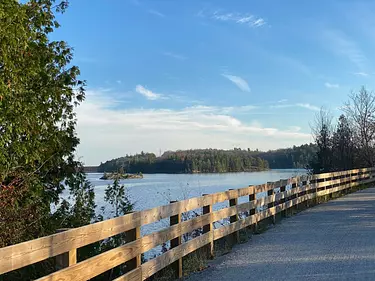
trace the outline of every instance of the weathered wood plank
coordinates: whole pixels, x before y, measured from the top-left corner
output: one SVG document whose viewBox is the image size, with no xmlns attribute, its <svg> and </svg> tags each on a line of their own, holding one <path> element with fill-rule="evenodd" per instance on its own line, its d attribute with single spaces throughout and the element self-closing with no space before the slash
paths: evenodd
<svg viewBox="0 0 375 281">
<path fill-rule="evenodd" d="M 171 268 L 173 269 L 175 276 L 176 277 L 179 279 L 180 277 L 181 279 L 183 274 L 182 263 L 182 257 L 171 264 Z M 182 239 L 181 235 L 178 236 L 170 240 L 170 248 L 172 249 L 177 247 L 182 244 Z M 176 225 L 181 226 L 179 225 L 181 222 L 181 213 L 175 215 L 170 217 L 170 226 L 172 226 Z"/>
<path fill-rule="evenodd" d="M 206 214 L 178 224 L 169 227 L 157 232 L 152 233 L 137 240 L 116 248 L 110 250 L 65 269 L 53 273 L 47 276 L 38 279 L 38 281 L 53 281 L 57 280 L 62 281 L 74 281 L 87 280 L 96 276 L 133 258 L 167 241 L 207 224 L 211 221 L 211 214 Z M 91 268 L 91 270 L 87 270 L 87 268 Z"/>
<path fill-rule="evenodd" d="M 212 221 L 208 224 L 203 226 L 203 234 L 208 233 L 210 233 L 210 238 L 211 242 L 209 244 L 207 248 L 207 257 L 209 258 L 213 258 L 214 256 L 214 249 L 213 230 L 214 228 L 212 216 L 212 205 L 206 205 L 208 206 L 204 206 L 202 212 L 205 216 L 205 214 L 210 214 L 211 219 L 209 220 Z M 207 195 L 208 194 L 204 194 L 203 196 Z"/>
<path fill-rule="evenodd" d="M 236 190 L 221 192 L 202 197 L 198 197 L 180 201 L 175 203 L 125 215 L 126 216 L 119 217 L 77 228 L 68 230 L 62 233 L 59 233 L 0 249 L 0 274 L 8 272 L 46 259 L 87 245 L 127 231 L 137 227 L 170 217 L 178 213 L 182 213 L 208 205 L 218 203 L 239 196 L 247 196 L 253 192 L 254 187 L 250 186 Z"/>
<path fill-rule="evenodd" d="M 150 277 L 154 274 L 170 264 L 192 252 L 210 243 L 210 233 L 207 233 L 200 236 L 178 246 L 168 251 L 162 255 L 155 258 L 141 265 L 142 271 L 142 281 Z"/>
<path fill-rule="evenodd" d="M 116 281 L 138 281 L 142 280 L 142 272 L 141 267 L 139 267 L 135 269 L 113 280 Z"/>
<path fill-rule="evenodd" d="M 8 272 L 64 253 L 71 252 L 78 248 L 129 230 L 147 224 L 195 209 L 240 197 L 262 192 L 266 192 L 285 183 L 281 181 L 272 183 L 247 187 L 184 200 L 172 204 L 134 213 L 67 231 L 0 249 L 0 274 Z M 263 206 L 308 190 L 330 186 L 339 185 L 313 194 L 319 196 L 335 192 L 364 183 L 370 183 L 375 181 L 374 175 L 375 167 L 315 175 L 307 177 L 311 180 L 330 179 L 326 181 L 298 187 L 256 200 L 228 208 L 212 213 L 212 221 L 207 217 L 203 216 L 189 224 L 187 223 L 181 228 L 181 232 L 194 227 L 200 227 L 203 221 L 207 224 L 221 219 L 227 216 L 232 216 L 242 211 L 253 209 L 258 206 Z M 178 231 L 171 229 L 154 233 L 160 239 L 154 241 L 157 242 L 175 235 L 181 235 Z M 139 252 L 151 247 L 152 243 L 147 244 L 150 235 L 141 240 L 146 243 L 145 247 L 138 244 L 127 245 L 127 251 L 132 247 L 139 248 Z M 75 258 L 72 254 L 70 262 L 74 268 Z M 306 200 L 312 196 L 300 196 L 299 200 Z M 294 204 L 293 199 L 284 203 Z M 301 181 L 302 179 L 293 178 L 289 180 Z M 103 253 L 109 256 L 114 253 Z M 279 204 L 277 210 L 284 204 Z M 140 243 L 138 239 L 135 243 Z"/>
<path fill-rule="evenodd" d="M 232 216 L 241 212 L 249 211 L 250 210 L 254 208 L 255 208 L 257 201 L 250 201 L 252 202 L 247 202 L 243 203 L 233 206 L 221 209 L 212 213 L 212 222 L 215 222 L 228 217 Z"/>
<path fill-rule="evenodd" d="M 113 235 L 121 233 L 140 225 L 140 213 L 133 213 L 131 214 L 78 228 L 67 230 L 67 231 L 25 242 L 3 248 L 0 248 L 0 274 L 8 272 L 49 258 L 95 242 L 104 239 Z"/>
<path fill-rule="evenodd" d="M 239 232 L 234 232 L 231 238 L 232 239 L 231 243 L 239 243 L 240 239 L 239 234 Z M 229 217 L 230 221 L 230 223 L 233 223 L 239 220 L 239 215 L 237 211 L 236 214 L 233 215 Z M 229 205 L 232 207 L 238 205 L 238 198 L 234 198 L 230 200 L 229 201 Z"/>
</svg>

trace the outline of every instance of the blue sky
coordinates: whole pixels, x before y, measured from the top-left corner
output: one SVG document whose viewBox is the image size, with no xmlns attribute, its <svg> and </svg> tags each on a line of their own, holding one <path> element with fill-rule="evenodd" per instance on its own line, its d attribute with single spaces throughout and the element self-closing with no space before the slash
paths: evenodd
<svg viewBox="0 0 375 281">
<path fill-rule="evenodd" d="M 57 40 L 66 40 L 75 50 L 74 63 L 80 67 L 82 76 L 88 82 L 87 99 L 77 110 L 78 122 L 78 134 L 81 140 L 77 156 L 82 158 L 86 164 L 97 164 L 108 159 L 143 150 L 158 153 L 170 149 L 204 148 L 210 147 L 227 149 L 237 147 L 265 150 L 311 142 L 310 124 L 321 106 L 329 108 L 335 117 L 340 113 L 339 108 L 347 98 L 350 91 L 359 89 L 363 84 L 372 90 L 375 73 L 373 66 L 375 39 L 375 18 L 371 13 L 375 8 L 375 2 L 338 0 L 324 1 L 273 1 L 269 0 L 255 1 L 131 0 L 94 1 L 80 0 L 72 1 L 66 13 L 57 17 L 62 25 L 51 37 Z"/>
</svg>

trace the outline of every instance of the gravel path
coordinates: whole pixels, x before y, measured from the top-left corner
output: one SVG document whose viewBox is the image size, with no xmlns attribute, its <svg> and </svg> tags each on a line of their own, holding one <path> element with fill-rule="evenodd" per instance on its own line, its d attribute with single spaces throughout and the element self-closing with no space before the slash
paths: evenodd
<svg viewBox="0 0 375 281">
<path fill-rule="evenodd" d="M 191 281 L 262 280 L 375 280 L 375 188 L 369 188 L 311 208 L 284 220 L 264 233 L 253 236 L 249 242 L 235 247 L 232 252 L 211 262 L 207 270 L 191 275 L 187 280 Z"/>
</svg>

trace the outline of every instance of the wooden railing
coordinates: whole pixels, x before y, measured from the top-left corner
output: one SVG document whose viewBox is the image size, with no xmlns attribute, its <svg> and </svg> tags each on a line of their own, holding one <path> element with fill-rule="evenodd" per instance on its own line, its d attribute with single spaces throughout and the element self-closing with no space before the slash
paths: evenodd
<svg viewBox="0 0 375 281">
<path fill-rule="evenodd" d="M 59 256 L 61 267 L 65 267 L 37 280 L 48 281 L 88 280 L 126 262 L 131 261 L 134 269 L 115 280 L 144 280 L 169 265 L 175 264 L 178 276 L 182 276 L 182 258 L 192 252 L 206 246 L 213 256 L 213 242 L 228 235 L 235 235 L 240 230 L 251 225 L 255 225 L 260 221 L 270 217 L 274 219 L 276 214 L 284 211 L 305 201 L 344 190 L 359 185 L 375 181 L 375 168 L 366 168 L 353 170 L 307 176 L 302 176 L 265 184 L 226 191 L 189 199 L 150 209 L 136 212 L 120 217 L 65 231 L 49 236 L 44 237 L 0 249 L 0 275 L 44 260 L 53 257 Z M 76 255 L 77 249 L 90 244 L 124 232 L 131 233 L 126 237 L 132 237 L 133 241 L 85 260 L 77 262 Z M 142 237 L 140 233 L 140 227 L 170 217 L 170 226 Z M 142 264 L 141 259 L 142 254 L 170 240 L 171 248 L 164 253 Z M 181 214 L 194 210 L 202 207 L 202 214 L 185 221 L 181 221 Z M 181 236 L 199 228 L 203 229 L 202 234 L 186 242 L 182 241 Z M 212 205 L 229 200 L 229 207 L 214 211 Z M 213 223 L 230 217 L 230 223 L 214 229 Z M 238 198 L 247 196 L 248 202 L 238 204 Z M 243 218 L 238 218 L 244 211 L 248 215 Z"/>
</svg>

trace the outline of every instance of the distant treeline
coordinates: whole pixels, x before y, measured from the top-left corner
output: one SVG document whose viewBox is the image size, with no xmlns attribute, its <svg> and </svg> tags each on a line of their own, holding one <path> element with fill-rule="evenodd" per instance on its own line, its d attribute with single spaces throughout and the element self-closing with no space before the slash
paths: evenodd
<svg viewBox="0 0 375 281">
<path fill-rule="evenodd" d="M 168 151 L 159 157 L 152 153 L 142 153 L 134 155 L 128 155 L 101 163 L 98 168 L 98 172 L 110 172 L 117 171 L 122 168 L 128 173 L 214 173 L 234 172 L 259 171 L 270 169 L 306 168 L 316 152 L 316 145 L 310 144 L 298 146 L 291 148 L 274 150 L 266 152 L 255 150 L 235 148 L 231 150 L 205 149 L 186 150 L 176 151 Z"/>
<path fill-rule="evenodd" d="M 271 169 L 279 169 L 302 168 L 308 168 L 310 163 L 312 162 L 317 152 L 317 145 L 310 143 L 311 144 L 306 144 L 299 146 L 294 146 L 291 148 L 279 149 L 275 150 L 271 150 L 267 152 L 254 152 L 256 156 L 261 158 L 267 161 Z"/>
<path fill-rule="evenodd" d="M 253 152 L 246 150 L 236 149 L 230 150 L 204 149 L 195 150 L 171 151 L 165 152 L 161 157 L 157 157 L 152 153 L 143 153 L 131 156 L 126 156 L 101 163 L 97 170 L 100 172 L 110 172 L 122 169 L 129 173 L 136 173 L 140 172 L 145 173 L 214 173 L 237 172 L 268 170 L 268 162 L 259 157 L 253 156 Z"/>
</svg>

